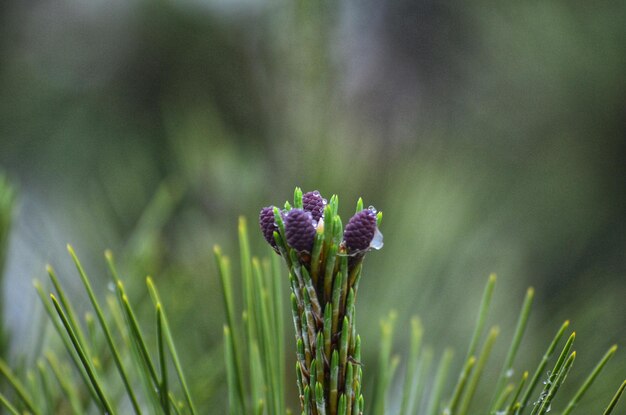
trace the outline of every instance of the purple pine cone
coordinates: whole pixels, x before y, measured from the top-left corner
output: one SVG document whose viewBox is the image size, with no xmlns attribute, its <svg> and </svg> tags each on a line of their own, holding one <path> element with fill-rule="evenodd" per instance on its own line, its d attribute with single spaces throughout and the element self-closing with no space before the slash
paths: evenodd
<svg viewBox="0 0 626 415">
<path fill-rule="evenodd" d="M 278 249 L 273 235 L 274 231 L 278 231 L 278 227 L 275 222 L 273 206 L 265 207 L 260 211 L 259 218 L 259 224 L 264 237 L 269 244 L 276 250 Z"/>
<path fill-rule="evenodd" d="M 344 241 L 349 253 L 355 253 L 367 250 L 369 247 L 376 233 L 377 227 L 376 211 L 370 209 L 366 209 L 357 213 L 350 219 L 345 228 L 344 233 Z"/>
<path fill-rule="evenodd" d="M 313 219 L 312 214 L 301 209 L 291 209 L 287 214 L 285 220 L 285 232 L 286 242 L 294 249 L 300 252 L 304 251 L 311 252 L 315 238 L 316 230 L 313 224 Z"/>
<path fill-rule="evenodd" d="M 318 222 L 322 218 L 326 201 L 320 194 L 316 189 L 315 191 L 305 193 L 302 198 L 304 210 L 310 212 L 314 221 Z"/>
</svg>

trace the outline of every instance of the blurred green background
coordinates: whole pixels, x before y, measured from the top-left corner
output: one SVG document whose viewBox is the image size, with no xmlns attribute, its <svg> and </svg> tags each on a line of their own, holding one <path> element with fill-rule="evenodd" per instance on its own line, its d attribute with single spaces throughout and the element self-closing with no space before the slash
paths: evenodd
<svg viewBox="0 0 626 415">
<path fill-rule="evenodd" d="M 374 2 L 200 1 L 3 0 L 0 6 L 0 166 L 19 189 L 18 203 L 5 270 L 5 317 L 12 332 L 11 351 L 34 359 L 44 320 L 30 280 L 45 277 L 44 266 L 50 261 L 68 286 L 78 282 L 64 245 L 71 241 L 102 291 L 108 289 L 103 250 L 109 247 L 120 257 L 125 275 L 141 302 L 143 276 L 152 274 L 164 293 L 199 405 L 214 414 L 224 407 L 221 345 L 224 316 L 211 248 L 218 243 L 235 256 L 237 216 L 248 216 L 257 254 L 271 255 L 255 225 L 260 207 L 290 200 L 294 186 L 339 195 L 345 224 L 359 196 L 384 212 L 385 248 L 368 256 L 357 307 L 364 346 L 365 376 L 374 371 L 380 318 L 392 308 L 399 311 L 398 353 L 408 344 L 406 325 L 413 313 L 422 316 L 428 341 L 438 350 L 449 344 L 457 348 L 456 368 L 460 366 L 487 274 L 498 273 L 493 320 L 503 328 L 497 353 L 504 354 L 526 286 L 537 288 L 536 305 L 519 359 L 520 368 L 533 366 L 562 321 L 571 318 L 580 351 L 572 389 L 612 343 L 626 344 L 626 3 L 565 1 L 504 3 L 423 0 Z M 626 354 L 619 352 L 603 381 L 591 390 L 579 413 L 607 402 L 626 372 Z M 76 301 L 86 307 L 86 296 L 75 286 Z"/>
</svg>

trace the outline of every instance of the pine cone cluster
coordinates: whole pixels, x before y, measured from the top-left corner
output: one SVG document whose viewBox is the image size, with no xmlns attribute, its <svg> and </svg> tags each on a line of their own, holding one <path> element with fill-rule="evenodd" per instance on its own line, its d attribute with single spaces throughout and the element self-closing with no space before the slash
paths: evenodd
<svg viewBox="0 0 626 415">
<path fill-rule="evenodd" d="M 262 209 L 259 216 L 259 224 L 264 237 L 276 252 L 284 258 L 288 268 L 291 291 L 292 315 L 296 335 L 297 381 L 303 413 L 307 415 L 340 414 L 346 413 L 356 415 L 363 413 L 363 397 L 361 393 L 362 369 L 360 362 L 360 338 L 356 332 L 355 321 L 355 304 L 364 256 L 371 249 L 379 249 L 382 245 L 382 236 L 378 228 L 382 215 L 372 208 L 363 209 L 362 200 L 357 205 L 357 211 L 344 228 L 338 213 L 338 198 L 334 195 L 328 203 L 318 191 L 303 193 L 297 188 L 294 194 L 294 205 L 286 203 L 284 210 L 271 205 Z"/>
</svg>

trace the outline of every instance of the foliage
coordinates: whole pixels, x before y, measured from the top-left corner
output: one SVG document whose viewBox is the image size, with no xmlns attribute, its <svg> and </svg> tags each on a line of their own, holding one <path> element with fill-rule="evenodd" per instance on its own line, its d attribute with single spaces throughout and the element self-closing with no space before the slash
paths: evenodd
<svg viewBox="0 0 626 415">
<path fill-rule="evenodd" d="M 569 333 L 569 321 L 563 322 L 533 371 L 518 371 L 516 361 L 528 323 L 534 296 L 533 288 L 527 290 L 508 349 L 496 373 L 486 372 L 500 331 L 498 327 L 485 328 L 497 277 L 489 276 L 463 366 L 454 385 L 448 384 L 454 352 L 450 349 L 437 353 L 423 342 L 423 328 L 417 316 L 410 321 L 410 349 L 401 380 L 397 374 L 401 359 L 392 352 L 397 316 L 394 312 L 381 319 L 378 370 L 368 375 L 372 363 L 359 361 L 359 339 L 352 343 L 342 339 L 344 332 L 330 330 L 336 335 L 326 337 L 327 326 L 313 321 L 321 330 L 315 337 L 315 350 L 307 360 L 303 337 L 309 333 L 310 296 L 302 311 L 295 295 L 317 294 L 316 287 L 311 288 L 299 255 L 282 242 L 281 215 L 276 213 L 279 230 L 274 235 L 279 251 L 288 262 L 294 317 L 304 317 L 295 327 L 298 383 L 303 413 L 325 414 L 327 406 L 319 404 L 337 396 L 337 407 L 329 406 L 329 413 L 346 414 L 368 413 L 375 414 L 466 415 L 476 413 L 507 415 L 544 415 L 558 405 L 560 415 L 571 414 L 614 355 L 617 346 L 612 346 L 569 399 L 560 403 L 564 383 L 576 359 L 574 348 L 575 332 Z M 43 283 L 35 281 L 36 290 L 67 354 L 64 358 L 52 344 L 33 368 L 23 371 L 0 360 L 0 371 L 10 388 L 0 394 L 0 403 L 10 414 L 87 413 L 124 413 L 199 414 L 182 366 L 194 360 L 192 356 L 181 356 L 175 345 L 175 337 L 159 293 L 150 276 L 146 280 L 153 318 L 150 322 L 140 321 L 119 276 L 111 252 L 105 254 L 110 273 L 113 293 L 107 293 L 104 302 L 99 300 L 83 267 L 72 247 L 67 248 L 93 310 L 80 318 L 53 268 L 47 268 L 53 291 L 48 295 Z M 240 219 L 239 226 L 242 311 L 237 310 L 238 299 L 230 261 L 217 246 L 214 251 L 220 276 L 227 322 L 224 326 L 224 347 L 231 414 L 273 414 L 290 413 L 285 386 L 285 362 L 283 312 L 282 272 L 276 254 L 270 260 L 252 257 L 245 219 Z M 333 376 L 340 361 L 346 364 L 344 378 L 354 380 L 332 395 Z M 613 414 L 626 385 L 626 380 L 618 389 L 601 414 Z M 333 279 L 342 281 L 349 257 L 336 257 L 339 272 L 331 274 Z M 337 197 L 326 208 L 327 224 L 341 222 L 335 218 Z M 492 400 L 477 399 L 476 391 L 480 383 L 492 391 Z M 374 389 L 361 388 L 361 371 L 376 380 Z M 332 243 L 326 247 L 322 244 L 307 261 L 312 261 L 326 249 L 334 253 Z M 341 250 L 338 229 L 325 225 Z M 350 322 L 357 319 L 352 308 L 342 309 Z M 339 353 L 326 353 L 326 338 Z M 306 372 L 315 379 L 315 387 L 304 381 Z M 331 373 L 316 372 L 318 361 Z M 327 234 L 320 232 L 316 237 L 320 243 L 326 240 Z M 293 207 L 300 206 L 298 189 Z M 344 293 L 346 305 L 355 299 Z M 349 334 L 357 340 L 352 322 Z M 350 284 L 354 291 L 360 276 Z M 327 368 L 327 355 L 334 355 Z M 327 396 L 325 384 L 329 378 L 330 382 Z M 332 294 L 326 302 L 334 305 Z"/>
<path fill-rule="evenodd" d="M 464 365 L 454 388 L 446 395 L 445 390 L 453 356 L 451 348 L 442 353 L 436 372 L 430 373 L 434 354 L 432 348 L 422 348 L 423 329 L 418 316 L 411 320 L 411 346 L 405 370 L 404 386 L 399 401 L 394 404 L 388 401 L 399 359 L 391 354 L 396 315 L 392 312 L 380 321 L 381 330 L 379 364 L 373 402 L 365 412 L 380 415 L 391 413 L 437 415 L 468 415 L 481 408 L 478 413 L 543 415 L 552 410 L 552 404 L 573 365 L 576 355 L 573 349 L 575 333 L 571 333 L 557 355 L 558 347 L 569 327 L 569 321 L 562 323 L 530 378 L 528 370 L 515 380 L 515 361 L 528 321 L 534 296 L 534 289 L 528 289 L 520 311 L 514 334 L 498 375 L 483 372 L 501 330 L 496 325 L 485 332 L 485 325 L 496 281 L 495 275 L 491 275 L 485 289 Z M 244 283 L 244 309 L 242 313 L 244 326 L 249 330 L 252 325 L 249 319 L 250 314 L 258 317 L 253 335 L 234 343 L 230 327 L 234 327 L 234 304 L 229 259 L 223 255 L 219 247 L 215 250 L 224 288 L 223 293 L 229 323 L 225 326 L 226 358 L 230 389 L 231 413 L 240 413 L 252 403 L 256 405 L 251 412 L 260 413 L 273 391 L 262 388 L 263 384 L 271 385 L 270 379 L 281 371 L 266 357 L 250 356 L 248 384 L 253 393 L 242 393 L 246 388 L 240 370 L 238 357 L 240 348 L 256 350 L 260 339 L 282 338 L 282 333 L 274 331 L 273 313 L 263 312 L 262 307 L 272 307 L 271 297 L 280 302 L 275 255 L 271 265 L 260 266 L 259 259 L 250 258 L 245 221 L 241 218 L 239 228 L 242 276 Z M 323 394 L 307 392 L 303 385 L 302 357 L 303 335 L 307 330 L 299 331 L 298 318 L 301 313 L 295 301 L 294 309 L 297 355 L 296 368 L 303 414 L 314 413 L 325 413 L 325 408 L 317 404 L 318 397 L 325 399 Z M 560 413 L 564 415 L 571 413 L 618 348 L 612 345 Z M 492 380 L 493 397 L 491 402 L 474 402 L 478 383 Z M 285 248 L 281 217 L 276 211 L 279 233 L 274 234 L 280 251 L 287 260 L 298 261 L 298 256 L 288 254 Z M 363 410 L 359 403 L 356 412 L 352 411 L 352 406 L 330 407 L 330 413 L 355 414 Z M 624 389 L 625 381 L 603 413 L 610 414 Z M 295 272 L 290 269 L 290 283 L 304 298 L 302 287 L 298 287 Z M 333 211 L 337 199 L 333 196 L 327 210 Z M 255 286 L 249 273 L 252 267 L 257 274 Z M 299 206 L 299 189 L 296 188 L 295 207 Z M 276 378 L 272 381 L 282 386 L 281 380 Z M 323 232 L 318 239 L 323 240 Z M 318 361 L 328 361 L 327 357 Z"/>
<path fill-rule="evenodd" d="M 5 176 L 0 171 L 0 285 L 2 285 L 3 279 L 3 275 L 8 247 L 9 234 L 13 211 L 13 207 L 15 199 L 15 191 Z M 0 357 L 5 357 L 8 344 L 8 334 L 4 326 L 4 322 L 0 318 Z M 0 310 L 3 310 L 3 300 L 0 295 Z"/>
<path fill-rule="evenodd" d="M 153 304 L 156 332 L 156 347 L 150 347 L 128 298 L 123 282 L 119 278 L 110 251 L 106 254 L 116 294 L 107 296 L 105 309 L 99 302 L 91 286 L 90 281 L 72 247 L 67 246 L 90 301 L 96 316 L 91 313 L 85 314 L 84 320 L 80 320 L 51 266 L 47 270 L 55 292 L 47 295 L 41 282 L 35 281 L 34 285 L 51 320 L 69 355 L 74 371 L 52 351 L 47 351 L 44 358 L 38 362 L 36 370 L 27 372 L 28 384 L 24 384 L 3 361 L 0 369 L 12 386 L 18 398 L 18 402 L 12 406 L 5 397 L 6 407 L 13 413 L 20 413 L 17 408 L 32 414 L 65 413 L 83 414 L 92 411 L 109 414 L 123 413 L 132 409 L 136 413 L 148 412 L 158 414 L 197 414 L 187 385 L 166 314 L 162 307 L 161 298 L 150 276 L 145 281 Z M 168 374 L 168 368 L 172 364 L 181 390 L 172 385 L 173 376 Z"/>
</svg>

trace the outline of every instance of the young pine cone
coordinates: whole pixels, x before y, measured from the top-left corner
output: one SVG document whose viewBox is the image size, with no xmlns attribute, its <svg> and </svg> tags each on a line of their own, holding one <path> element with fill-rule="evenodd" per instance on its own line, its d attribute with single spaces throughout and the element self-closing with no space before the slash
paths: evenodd
<svg viewBox="0 0 626 415">
<path fill-rule="evenodd" d="M 316 229 L 313 224 L 313 218 L 311 213 L 303 210 L 304 209 L 291 209 L 287 214 L 285 220 L 285 236 L 287 244 L 300 253 L 304 251 L 311 253 L 316 233 Z"/>
<path fill-rule="evenodd" d="M 274 209 L 273 205 L 268 207 L 264 207 L 260 212 L 259 217 L 259 224 L 264 237 L 269 244 L 278 252 L 278 248 L 275 241 L 273 233 L 279 229 L 275 222 L 274 213 Z"/>
<path fill-rule="evenodd" d="M 355 214 L 348 222 L 344 230 L 344 242 L 349 254 L 356 254 L 360 252 L 363 252 L 370 248 L 372 241 L 377 233 L 377 222 L 375 209 L 365 209 Z"/>
<path fill-rule="evenodd" d="M 323 217 L 324 209 L 326 204 L 326 200 L 320 195 L 319 191 L 312 191 L 304 194 L 302 198 L 303 205 L 303 209 L 311 213 L 313 219 L 317 222 Z"/>
</svg>

